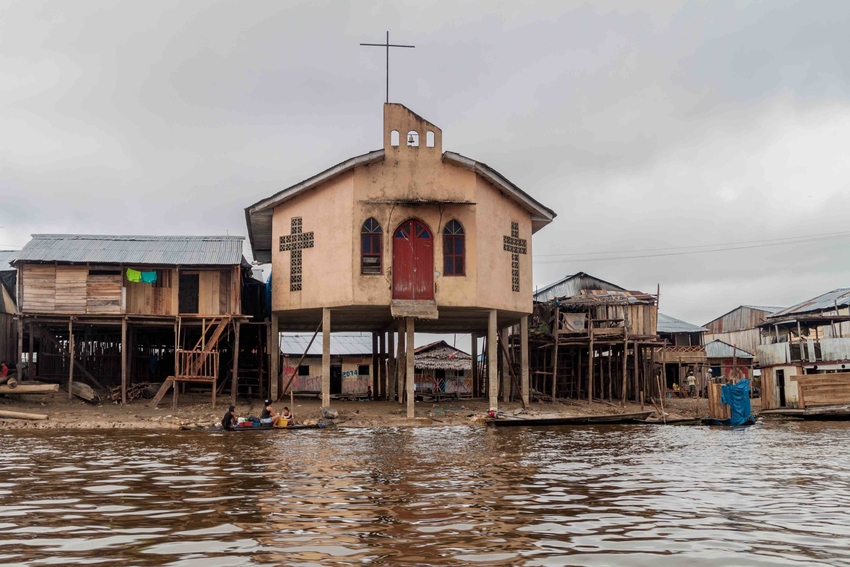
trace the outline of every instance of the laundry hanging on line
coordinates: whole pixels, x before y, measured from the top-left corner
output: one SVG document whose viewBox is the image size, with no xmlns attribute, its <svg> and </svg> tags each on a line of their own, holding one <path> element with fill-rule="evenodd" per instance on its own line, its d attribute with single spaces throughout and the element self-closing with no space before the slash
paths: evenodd
<svg viewBox="0 0 850 567">
<path fill-rule="evenodd" d="M 139 283 L 146 283 L 151 284 L 157 282 L 157 275 L 155 271 L 149 271 L 143 272 L 131 269 L 127 269 L 126 272 L 128 282 Z"/>
</svg>

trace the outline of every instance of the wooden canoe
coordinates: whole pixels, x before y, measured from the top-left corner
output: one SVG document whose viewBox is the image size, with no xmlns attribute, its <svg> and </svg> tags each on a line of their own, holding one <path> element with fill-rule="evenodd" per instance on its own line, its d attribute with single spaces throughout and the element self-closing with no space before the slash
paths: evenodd
<svg viewBox="0 0 850 567">
<path fill-rule="evenodd" d="M 570 417 L 545 418 L 507 419 L 493 419 L 487 420 L 487 425 L 498 427 L 537 426 L 571 425 L 614 424 L 624 424 L 643 423 L 654 411 L 646 411 L 637 413 Z"/>
<path fill-rule="evenodd" d="M 286 427 L 274 427 L 270 425 L 264 425 L 253 427 L 235 427 L 230 430 L 226 430 L 229 432 L 239 432 L 262 431 L 286 431 L 306 429 L 321 429 L 326 428 L 324 424 L 305 425 L 303 424 L 297 424 L 293 425 L 290 425 Z M 218 427 L 210 430 L 225 432 L 225 430 L 220 427 Z"/>
</svg>

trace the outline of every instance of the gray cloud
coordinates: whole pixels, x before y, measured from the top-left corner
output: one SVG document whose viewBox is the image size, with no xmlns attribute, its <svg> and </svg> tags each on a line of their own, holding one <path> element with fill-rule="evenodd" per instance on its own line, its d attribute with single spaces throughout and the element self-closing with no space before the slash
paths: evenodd
<svg viewBox="0 0 850 567">
<path fill-rule="evenodd" d="M 662 284 L 662 311 L 700 324 L 741 303 L 789 304 L 848 283 L 847 239 L 705 254 L 601 262 L 595 253 L 778 238 L 843 230 L 850 193 L 848 69 L 850 6 L 844 2 L 660 2 L 650 7 L 618 3 L 405 2 L 388 4 L 351 2 L 7 3 L 0 10 L 0 243 L 21 245 L 35 232 L 245 234 L 242 207 L 346 158 L 380 146 L 384 64 L 382 50 L 357 46 L 360 41 L 379 42 L 388 28 L 393 40 L 418 46 L 391 55 L 391 96 L 444 128 L 444 146 L 490 164 L 560 214 L 556 222 L 534 237 L 535 280 L 539 286 L 572 272 L 585 271 L 646 292 Z M 554 254 L 594 252 L 583 260 Z"/>
</svg>

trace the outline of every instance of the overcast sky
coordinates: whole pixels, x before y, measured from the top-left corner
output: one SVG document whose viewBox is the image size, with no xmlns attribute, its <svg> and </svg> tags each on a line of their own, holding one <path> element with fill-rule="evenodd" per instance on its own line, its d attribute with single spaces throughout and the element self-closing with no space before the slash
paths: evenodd
<svg viewBox="0 0 850 567">
<path fill-rule="evenodd" d="M 653 8 L 622 7 L 639 3 L 393 1 L 392 5 L 319 1 L 43 2 L 0 2 L 0 249 L 23 246 L 32 232 L 147 234 L 245 234 L 244 207 L 347 158 L 380 147 L 385 61 L 381 49 L 358 47 L 359 42 L 381 42 L 387 29 L 392 41 L 416 44 L 416 49 L 392 52 L 390 100 L 404 104 L 444 129 L 444 148 L 486 162 L 558 214 L 557 220 L 534 237 L 535 285 L 541 287 L 569 273 L 585 271 L 628 288 L 652 292 L 661 283 L 661 311 L 700 325 L 740 304 L 789 305 L 850 283 L 850 237 L 790 242 L 807 236 L 848 232 L 850 161 L 850 2 L 657 2 Z M 738 244 L 769 246 L 696 254 L 681 247 Z"/>
</svg>

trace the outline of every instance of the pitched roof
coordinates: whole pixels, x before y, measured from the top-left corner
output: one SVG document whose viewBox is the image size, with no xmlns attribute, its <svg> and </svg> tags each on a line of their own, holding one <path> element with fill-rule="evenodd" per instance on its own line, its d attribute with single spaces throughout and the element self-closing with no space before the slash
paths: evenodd
<svg viewBox="0 0 850 567">
<path fill-rule="evenodd" d="M 596 277 L 584 272 L 579 272 L 571 275 L 568 275 L 563 278 L 536 291 L 534 295 L 534 301 L 549 301 L 557 297 L 565 297 L 577 295 L 584 289 L 607 289 L 611 291 L 626 291 L 624 288 Z M 586 281 L 592 282 L 588 285 L 575 285 Z"/>
<path fill-rule="evenodd" d="M 372 356 L 372 343 L 371 334 L 357 333 L 331 333 L 331 356 Z M 281 351 L 284 355 L 300 357 L 305 351 L 313 335 L 309 334 L 283 334 L 280 339 L 280 345 Z M 319 335 L 309 349 L 306 356 L 322 356 L 322 342 Z"/>
<path fill-rule="evenodd" d="M 383 161 L 385 157 L 385 151 L 380 149 L 348 159 L 254 204 L 245 209 L 249 240 L 255 260 L 262 262 L 271 262 L 272 238 L 272 219 L 274 208 L 297 196 L 350 171 L 356 168 Z M 532 218 L 532 234 L 553 221 L 557 214 L 534 199 L 502 175 L 487 165 L 453 152 L 444 152 L 442 158 L 443 162 L 472 171 L 488 181 L 504 194 L 530 213 Z"/>
<path fill-rule="evenodd" d="M 710 325 L 714 322 L 727 316 L 736 311 L 744 308 L 758 311 L 762 311 L 768 313 L 774 313 L 780 311 L 785 307 L 754 306 L 756 305 L 741 305 L 727 312 L 722 315 L 717 317 L 706 323 L 706 327 Z"/>
<path fill-rule="evenodd" d="M 660 333 L 694 333 L 707 332 L 708 329 L 678 319 L 660 312 L 659 311 L 657 321 L 657 331 Z"/>
<path fill-rule="evenodd" d="M 771 319 L 775 319 L 808 313 L 827 311 L 834 311 L 836 306 L 843 307 L 850 306 L 850 288 L 839 288 L 816 297 L 779 311 L 770 316 Z"/>
<path fill-rule="evenodd" d="M 0 272 L 5 271 L 14 271 L 15 269 L 11 264 L 11 263 L 19 252 L 20 251 L 14 250 L 0 250 Z"/>
<path fill-rule="evenodd" d="M 15 262 L 65 262 L 113 264 L 153 265 L 216 266 L 243 264 L 242 249 L 244 237 L 240 236 L 140 236 L 36 234 L 16 256 Z"/>
<path fill-rule="evenodd" d="M 442 340 L 419 347 L 414 350 L 414 364 L 416 368 L 427 369 L 458 370 L 471 370 L 472 366 L 472 357 L 467 353 L 449 345 Z"/>
<path fill-rule="evenodd" d="M 753 359 L 754 355 L 739 348 L 734 347 L 726 342 L 718 340 L 714 340 L 705 344 L 706 358 L 732 358 Z"/>
</svg>

